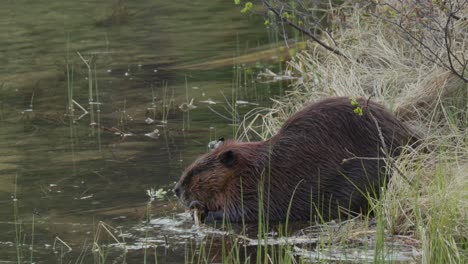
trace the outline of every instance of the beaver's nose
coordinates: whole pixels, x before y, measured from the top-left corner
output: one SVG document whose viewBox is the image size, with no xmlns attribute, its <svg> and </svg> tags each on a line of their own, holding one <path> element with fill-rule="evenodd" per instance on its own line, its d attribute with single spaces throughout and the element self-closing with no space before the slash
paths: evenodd
<svg viewBox="0 0 468 264">
<path fill-rule="evenodd" d="M 177 183 L 173 190 L 177 197 L 180 197 L 181 193 L 182 192 L 181 187 L 179 183 Z"/>
</svg>

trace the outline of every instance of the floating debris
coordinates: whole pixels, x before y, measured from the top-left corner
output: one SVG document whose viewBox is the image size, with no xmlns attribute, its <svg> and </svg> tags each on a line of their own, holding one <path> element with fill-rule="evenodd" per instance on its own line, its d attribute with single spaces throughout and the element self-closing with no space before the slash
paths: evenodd
<svg viewBox="0 0 468 264">
<path fill-rule="evenodd" d="M 80 200 L 84 200 L 89 199 L 93 197 L 93 195 L 87 195 L 89 196 L 84 196 L 79 198 Z"/>
<path fill-rule="evenodd" d="M 122 138 L 122 140 L 126 138 L 126 137 L 135 136 L 133 135 L 135 134 L 131 133 L 116 132 L 113 134 L 120 135 Z"/>
<path fill-rule="evenodd" d="M 199 103 L 203 103 L 211 105 L 214 105 L 218 103 L 219 102 L 216 102 L 210 99 L 207 100 L 199 101 Z"/>
<path fill-rule="evenodd" d="M 8 241 L 0 241 L 0 245 L 13 246 L 15 246 L 15 243 Z"/>
<path fill-rule="evenodd" d="M 224 142 L 224 138 L 220 138 L 220 139 L 212 141 L 211 140 L 208 144 L 208 149 L 211 151 L 215 149 L 219 146 Z"/>
<path fill-rule="evenodd" d="M 193 104 L 194 99 L 192 98 L 190 102 L 188 103 L 183 103 L 179 106 L 179 110 L 180 109 L 184 112 L 186 112 L 194 109 L 198 107 L 194 105 Z"/>
<path fill-rule="evenodd" d="M 122 141 L 127 137 L 134 136 L 134 134 L 130 132 L 128 132 L 128 133 L 121 130 L 115 127 L 107 128 L 104 127 L 103 129 L 113 132 L 115 132 L 113 133 L 120 136 Z"/>
<path fill-rule="evenodd" d="M 282 81 L 291 80 L 296 80 L 299 78 L 291 76 L 291 72 L 289 71 L 285 71 L 284 74 L 277 74 L 268 69 L 266 69 L 265 72 L 260 73 L 257 75 L 257 79 L 258 79 L 265 83 L 269 83 Z"/>
<path fill-rule="evenodd" d="M 154 139 L 158 139 L 160 136 L 160 134 L 158 129 L 153 130 L 152 132 L 144 134 L 146 136 Z"/>
<path fill-rule="evenodd" d="M 236 100 L 236 104 L 239 105 L 252 105 L 256 106 L 260 105 L 258 103 L 254 103 L 242 100 Z"/>
<path fill-rule="evenodd" d="M 154 123 L 156 121 L 152 119 L 153 118 L 148 117 L 145 119 L 145 123 L 149 125 Z"/>
</svg>

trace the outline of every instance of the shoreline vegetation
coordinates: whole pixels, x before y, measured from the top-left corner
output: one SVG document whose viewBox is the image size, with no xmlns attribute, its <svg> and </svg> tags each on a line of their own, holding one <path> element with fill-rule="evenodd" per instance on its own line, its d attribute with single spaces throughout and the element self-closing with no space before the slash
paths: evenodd
<svg viewBox="0 0 468 264">
<path fill-rule="evenodd" d="M 327 250 L 318 242 L 308 251 L 291 244 L 283 247 L 281 261 L 288 253 L 299 257 L 299 261 L 327 262 L 332 261 L 372 261 L 377 263 L 405 261 L 427 263 L 464 263 L 468 257 L 468 55 L 468 1 L 434 1 L 426 3 L 390 0 L 386 1 L 363 1 L 359 4 L 347 3 L 325 10 L 331 31 L 322 34 L 319 41 L 339 51 L 334 52 L 315 41 L 309 41 L 307 50 L 300 52 L 289 61 L 283 78 L 293 81 L 285 97 L 275 99 L 272 108 L 257 108 L 247 115 L 238 132 L 238 138 L 245 141 L 269 138 L 276 133 L 286 119 L 307 104 L 329 96 L 346 96 L 370 98 L 387 106 L 420 137 L 420 145 L 414 149 L 409 148 L 396 160 L 386 160 L 392 171 L 391 178 L 380 199 L 372 201 L 374 208 L 374 217 L 364 216 L 365 222 L 374 222 L 360 231 L 348 232 L 347 236 L 342 234 L 335 239 L 329 234 L 331 241 L 343 240 L 338 243 L 331 242 Z M 284 13 L 291 7 L 278 1 L 258 1 L 266 4 L 268 24 L 272 23 L 270 19 L 275 16 L 278 26 L 304 23 L 300 13 L 295 17 Z M 344 254 L 333 255 L 331 248 L 357 240 L 366 248 L 371 249 L 374 255 L 369 258 L 358 258 Z M 412 251 L 410 259 L 391 258 L 390 240 Z M 263 238 L 265 257 L 271 257 L 267 248 L 267 236 L 259 232 L 258 236 Z M 330 229 L 333 224 L 323 224 L 322 229 Z M 290 264 L 298 260 L 289 257 Z"/>
</svg>

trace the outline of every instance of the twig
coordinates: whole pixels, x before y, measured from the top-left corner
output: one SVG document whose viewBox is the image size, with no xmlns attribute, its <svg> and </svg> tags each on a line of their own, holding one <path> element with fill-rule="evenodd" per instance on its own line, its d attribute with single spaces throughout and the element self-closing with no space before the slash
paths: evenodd
<svg viewBox="0 0 468 264">
<path fill-rule="evenodd" d="M 448 15 L 446 24 L 444 30 L 444 38 L 448 61 L 449 61 L 450 69 L 453 73 L 459 77 L 466 83 L 468 83 L 468 79 L 464 77 L 464 71 L 466 66 L 466 62 L 461 74 L 455 68 L 453 64 L 452 57 L 453 56 L 456 61 L 462 66 L 464 66 L 462 62 L 455 56 L 454 55 L 451 48 L 451 42 L 449 34 L 449 27 L 451 20 L 452 15 Z"/>
<path fill-rule="evenodd" d="M 372 120 L 373 120 L 378 132 L 378 133 L 382 146 L 381 150 L 384 155 L 386 159 L 390 164 L 400 175 L 408 184 L 412 184 L 411 183 L 409 179 L 400 169 L 396 164 L 393 159 L 391 155 L 389 153 L 386 145 L 385 140 L 382 134 L 382 132 L 377 120 L 372 113 L 369 107 L 368 103 L 370 99 L 372 96 L 368 98 L 367 105 L 366 104 L 367 111 Z"/>
<path fill-rule="evenodd" d="M 266 0 L 262 0 L 263 3 L 267 9 L 271 11 L 280 19 L 282 24 L 285 22 L 293 28 L 299 31 L 308 36 L 314 41 L 318 43 L 321 46 L 337 55 L 338 55 L 350 61 L 351 61 L 351 59 L 345 55 L 339 50 L 328 45 L 322 41 L 313 34 L 310 31 L 303 28 L 291 21 L 287 19 L 282 16 L 281 11 L 279 11 L 270 5 L 270 3 Z"/>
<path fill-rule="evenodd" d="M 58 241 L 68 249 L 67 253 L 72 251 L 72 249 L 67 243 L 57 236 L 56 236 L 54 240 L 53 249 L 54 250 L 56 250 L 56 246 L 57 242 Z"/>
<path fill-rule="evenodd" d="M 281 26 L 283 33 L 283 37 L 285 44 L 285 46 L 288 50 L 289 48 L 287 36 L 284 25 L 284 22 L 285 21 L 281 20 Z M 283 12 L 284 5 L 281 9 L 280 13 L 284 13 Z"/>
</svg>

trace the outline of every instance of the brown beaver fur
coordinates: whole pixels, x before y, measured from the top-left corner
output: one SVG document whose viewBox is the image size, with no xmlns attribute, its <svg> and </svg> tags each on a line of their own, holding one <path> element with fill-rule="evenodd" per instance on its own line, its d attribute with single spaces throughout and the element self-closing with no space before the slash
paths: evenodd
<svg viewBox="0 0 468 264">
<path fill-rule="evenodd" d="M 254 142 L 243 142 L 229 141 L 225 142 L 212 151 L 202 156 L 187 168 L 173 190 L 186 207 L 197 207 L 206 216 L 210 214 L 216 218 L 224 216 L 234 222 L 258 220 L 259 214 L 259 198 L 263 199 L 263 214 L 270 221 L 285 220 L 290 206 L 289 220 L 330 220 L 368 211 L 368 199 L 378 197 L 380 189 L 386 182 L 386 168 L 378 129 L 372 116 L 377 121 L 388 152 L 392 156 L 398 156 L 400 147 L 414 141 L 410 131 L 392 114 L 379 104 L 362 99 L 357 99 L 364 112 L 360 115 L 356 114 L 349 98 L 345 97 L 338 97 L 323 100 L 307 106 L 289 118 L 275 136 L 264 141 Z"/>
</svg>

